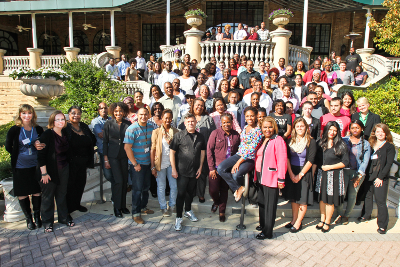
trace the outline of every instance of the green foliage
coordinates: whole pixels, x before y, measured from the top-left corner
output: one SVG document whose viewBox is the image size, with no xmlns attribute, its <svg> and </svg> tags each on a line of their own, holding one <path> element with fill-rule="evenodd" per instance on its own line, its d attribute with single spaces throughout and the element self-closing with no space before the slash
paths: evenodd
<svg viewBox="0 0 400 267">
<path fill-rule="evenodd" d="M 184 15 L 184 17 L 191 16 L 191 15 L 194 16 L 192 15 L 201 16 L 203 19 L 208 17 L 207 16 L 201 9 L 200 9 L 193 9 L 186 11 Z"/>
<path fill-rule="evenodd" d="M 372 14 L 366 14 L 371 17 L 369 25 L 371 28 L 371 30 L 376 32 L 376 37 L 373 39 L 376 43 L 378 48 L 383 49 L 388 53 L 394 56 L 400 56 L 400 0 L 386 0 L 381 4 L 385 7 L 389 9 L 387 13 L 380 23 L 375 20 L 372 16 Z"/>
<path fill-rule="evenodd" d="M 356 100 L 360 97 L 365 97 L 369 100 L 370 106 L 370 110 L 375 113 L 381 116 L 382 122 L 388 125 L 391 130 L 397 133 L 400 133 L 400 80 L 393 76 L 387 83 L 374 87 L 370 87 L 365 90 L 358 90 L 352 91 Z"/>
<path fill-rule="evenodd" d="M 7 178 L 11 176 L 12 176 L 11 161 L 11 155 L 7 152 L 5 148 L 5 143 L 6 137 L 8 130 L 14 125 L 14 121 L 3 125 L 0 125 L 0 180 Z"/>
<path fill-rule="evenodd" d="M 51 78 L 56 80 L 60 80 L 64 81 L 69 79 L 71 77 L 65 73 L 65 72 L 61 70 L 57 70 L 49 68 L 41 68 L 39 69 L 21 69 L 15 70 L 9 74 L 9 77 L 13 78 L 13 80 L 17 79 L 30 78 Z"/>
<path fill-rule="evenodd" d="M 294 16 L 292 12 L 288 9 L 277 9 L 279 10 L 275 10 L 269 14 L 269 19 L 272 20 L 276 17 L 280 15 L 287 15 L 291 17 L 293 17 Z"/>
<path fill-rule="evenodd" d="M 97 67 L 90 61 L 86 62 L 86 63 L 73 61 L 75 62 L 69 62 L 61 66 L 62 70 L 72 77 L 69 80 L 64 82 L 65 88 L 64 94 L 54 100 L 50 101 L 50 105 L 66 113 L 71 106 L 76 105 L 82 107 L 82 120 L 88 124 L 97 114 L 97 107 L 100 102 L 105 102 L 108 104 L 115 102 L 121 101 L 124 95 L 122 83 L 110 79 L 102 68 Z"/>
</svg>

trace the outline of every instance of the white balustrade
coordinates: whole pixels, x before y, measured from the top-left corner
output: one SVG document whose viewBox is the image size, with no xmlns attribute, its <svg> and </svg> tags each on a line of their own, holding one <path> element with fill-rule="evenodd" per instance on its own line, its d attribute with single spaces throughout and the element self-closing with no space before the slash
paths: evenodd
<svg viewBox="0 0 400 267">
<path fill-rule="evenodd" d="M 48 56 L 41 56 L 41 66 L 46 68 L 59 69 L 61 65 L 62 63 L 63 65 L 66 61 L 66 57 L 62 55 L 50 55 Z"/>
<path fill-rule="evenodd" d="M 400 58 L 390 58 L 392 63 L 392 71 L 400 71 Z"/>
<path fill-rule="evenodd" d="M 186 44 L 178 44 L 180 45 L 170 46 L 161 46 L 160 48 L 162 51 L 162 59 L 164 62 L 169 61 L 174 61 L 175 59 L 174 51 L 177 49 L 181 50 L 182 53 L 181 58 L 182 62 L 184 57 L 184 56 L 186 53 Z"/>
<path fill-rule="evenodd" d="M 146 103 L 150 103 L 150 99 L 149 95 L 151 86 L 152 85 L 144 81 L 129 81 L 127 82 L 123 82 L 124 84 L 124 93 L 129 95 L 133 95 L 135 91 L 141 91 L 143 94 L 143 102 Z"/>
<path fill-rule="evenodd" d="M 77 55 L 77 59 L 80 63 L 81 62 L 85 63 L 92 60 L 93 55 Z"/>
<path fill-rule="evenodd" d="M 5 56 L 3 57 L 4 63 L 4 69 L 5 73 L 7 71 L 9 72 L 15 70 L 24 68 L 29 69 L 30 65 L 30 61 L 29 56 Z"/>
<path fill-rule="evenodd" d="M 288 65 L 290 65 L 294 67 L 294 69 L 298 61 L 302 61 L 307 69 L 309 68 L 309 64 L 310 50 L 307 49 L 302 47 L 293 45 L 289 45 L 289 60 Z"/>
</svg>

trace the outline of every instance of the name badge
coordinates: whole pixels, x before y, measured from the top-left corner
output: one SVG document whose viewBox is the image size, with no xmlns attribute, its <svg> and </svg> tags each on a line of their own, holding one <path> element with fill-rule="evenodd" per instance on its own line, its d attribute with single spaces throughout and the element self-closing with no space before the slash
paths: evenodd
<svg viewBox="0 0 400 267">
<path fill-rule="evenodd" d="M 31 139 L 27 138 L 23 140 L 22 141 L 23 145 L 25 145 L 30 144 L 30 140 Z"/>
<path fill-rule="evenodd" d="M 372 161 L 373 159 L 377 159 L 379 157 L 375 154 L 371 156 Z"/>
<path fill-rule="evenodd" d="M 149 148 L 148 146 L 147 149 L 146 147 L 144 151 L 146 152 L 144 153 L 148 153 L 150 149 Z"/>
</svg>

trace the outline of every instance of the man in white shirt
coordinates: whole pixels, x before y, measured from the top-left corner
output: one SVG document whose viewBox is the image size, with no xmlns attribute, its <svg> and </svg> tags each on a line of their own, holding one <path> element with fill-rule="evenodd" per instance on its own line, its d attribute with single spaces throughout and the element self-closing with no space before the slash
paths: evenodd
<svg viewBox="0 0 400 267">
<path fill-rule="evenodd" d="M 273 101 L 272 100 L 268 94 L 262 92 L 262 81 L 258 80 L 257 79 L 254 83 L 254 87 L 252 88 L 253 92 L 258 92 L 260 95 L 260 99 L 259 103 L 260 107 L 262 107 L 266 109 L 268 115 L 271 112 L 272 108 Z M 245 102 L 247 106 L 251 106 L 251 99 L 252 93 L 248 93 L 243 97 L 243 101 Z"/>
<path fill-rule="evenodd" d="M 164 85 L 166 82 L 170 82 L 172 86 L 172 82 L 175 81 L 173 80 L 179 77 L 176 73 L 172 72 L 172 63 L 171 61 L 167 61 L 165 65 L 165 69 L 160 75 L 158 78 L 158 84 L 160 88 L 164 88 Z"/>
<path fill-rule="evenodd" d="M 144 75 L 145 71 L 147 68 L 145 59 L 142 57 L 142 53 L 141 51 L 137 51 L 137 57 L 135 58 L 137 62 L 136 67 L 136 68 L 138 71 L 139 78 L 140 80 L 144 80 Z"/>
<path fill-rule="evenodd" d="M 109 64 L 106 65 L 106 71 L 111 79 L 114 79 L 121 80 L 120 74 L 117 65 L 115 65 L 115 61 L 112 57 L 109 61 Z"/>
<path fill-rule="evenodd" d="M 180 108 L 182 104 L 181 100 L 178 96 L 174 96 L 172 83 L 168 82 L 167 82 L 165 83 L 164 84 L 164 92 L 165 92 L 164 96 L 159 99 L 159 102 L 163 105 L 165 109 L 171 109 L 173 113 L 173 121 L 177 126 L 177 119 L 179 115 Z"/>
<path fill-rule="evenodd" d="M 130 64 L 126 61 L 126 57 L 123 53 L 121 56 L 121 60 L 117 65 L 117 66 L 119 70 L 119 72 L 121 76 L 121 80 L 124 81 L 125 81 L 125 79 L 126 69 L 130 67 Z"/>
<path fill-rule="evenodd" d="M 258 30 L 257 33 L 258 34 L 261 41 L 269 41 L 270 39 L 270 35 L 269 31 L 265 28 L 265 22 L 262 22 L 261 25 L 261 29 Z"/>
<path fill-rule="evenodd" d="M 243 26 L 242 23 L 239 23 L 238 25 L 238 29 L 234 34 L 234 40 L 246 40 L 247 38 L 247 34 L 245 30 L 243 30 Z"/>
<path fill-rule="evenodd" d="M 195 98 L 195 94 L 194 94 L 193 90 L 187 90 L 186 93 L 185 98 L 187 103 L 186 104 L 182 104 L 180 108 L 179 113 L 177 120 L 178 126 L 182 118 L 189 112 L 191 105 L 192 105 Z"/>
</svg>

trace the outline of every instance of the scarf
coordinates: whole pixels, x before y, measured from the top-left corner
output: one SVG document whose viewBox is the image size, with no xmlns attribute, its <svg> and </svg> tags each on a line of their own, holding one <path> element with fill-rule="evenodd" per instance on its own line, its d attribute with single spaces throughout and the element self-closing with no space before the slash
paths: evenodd
<svg viewBox="0 0 400 267">
<path fill-rule="evenodd" d="M 307 145 L 307 140 L 305 136 L 304 137 L 299 140 L 300 139 L 295 140 L 298 142 L 292 142 L 289 146 L 291 150 L 292 151 L 299 154 L 303 152 Z"/>
<path fill-rule="evenodd" d="M 161 129 L 163 136 L 169 145 L 171 142 L 173 137 L 173 133 L 172 126 L 168 131 L 168 133 L 166 130 L 164 126 L 162 125 L 161 124 Z"/>
</svg>

